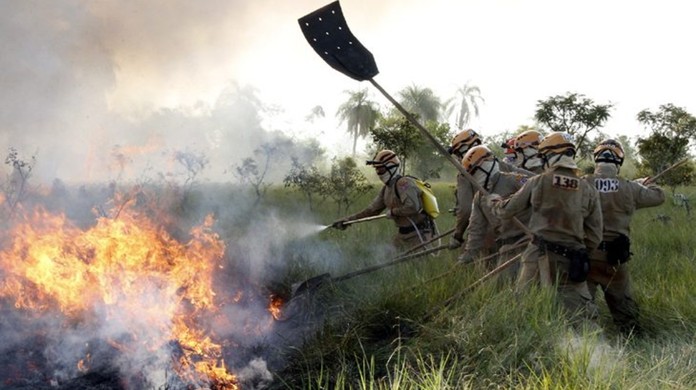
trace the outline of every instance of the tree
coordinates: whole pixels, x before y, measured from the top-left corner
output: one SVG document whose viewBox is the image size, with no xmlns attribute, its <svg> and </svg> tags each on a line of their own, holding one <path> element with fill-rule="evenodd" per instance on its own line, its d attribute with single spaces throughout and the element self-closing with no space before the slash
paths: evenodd
<svg viewBox="0 0 696 390">
<path fill-rule="evenodd" d="M 319 170 L 314 166 L 307 166 L 303 164 L 294 156 L 292 159 L 292 166 L 290 171 L 283 181 L 286 188 L 289 187 L 297 189 L 304 194 L 308 202 L 311 211 L 313 208 L 313 202 L 314 196 L 321 196 L 325 194 L 324 185 L 326 178 L 320 174 Z"/>
<path fill-rule="evenodd" d="M 357 168 L 356 162 L 353 158 L 347 157 L 342 159 L 333 158 L 330 174 L 325 183 L 323 194 L 328 197 L 334 200 L 337 206 L 337 215 L 347 212 L 352 203 L 360 196 L 370 191 L 373 187 L 367 180 L 367 179 Z"/>
<path fill-rule="evenodd" d="M 586 140 L 589 134 L 602 126 L 611 117 L 609 112 L 613 104 L 600 105 L 581 94 L 575 93 L 568 93 L 563 96 L 559 95 L 550 97 L 545 100 L 538 100 L 535 115 L 535 119 L 553 132 L 566 132 L 571 134 L 575 137 L 578 154 L 582 157 L 591 155 L 592 148 Z"/>
<path fill-rule="evenodd" d="M 254 154 L 258 156 L 262 159 L 262 165 L 252 158 L 247 158 L 243 159 L 242 163 L 236 167 L 236 175 L 242 184 L 249 185 L 253 188 L 256 196 L 254 205 L 258 204 L 264 196 L 270 184 L 266 183 L 265 180 L 270 167 L 271 157 L 276 154 L 278 147 L 268 143 L 264 143 L 258 148 L 254 150 Z"/>
<path fill-rule="evenodd" d="M 455 96 L 448 100 L 446 104 L 445 116 L 450 117 L 454 114 L 455 118 L 455 124 L 458 129 L 464 129 L 471 119 L 479 116 L 479 102 L 485 102 L 484 98 L 481 95 L 479 87 L 467 83 L 457 89 Z"/>
<path fill-rule="evenodd" d="M 184 175 L 185 177 L 184 182 L 184 186 L 188 191 L 194 185 L 196 178 L 208 165 L 209 161 L 203 152 L 196 152 L 188 150 L 187 151 L 175 150 L 173 153 L 173 159 L 181 165 L 185 170 Z"/>
<path fill-rule="evenodd" d="M 357 91 L 344 91 L 350 95 L 348 100 L 339 106 L 336 115 L 340 119 L 340 124 L 347 123 L 347 131 L 353 138 L 353 144 L 352 153 L 354 157 L 356 153 L 356 147 L 358 138 L 363 138 L 368 135 L 379 117 L 379 111 L 376 103 L 368 99 L 368 90 L 367 88 Z"/>
<path fill-rule="evenodd" d="M 383 117 L 371 132 L 374 143 L 372 147 L 376 150 L 390 149 L 398 155 L 401 161 L 401 173 L 406 172 L 407 162 L 412 165 L 414 173 L 425 179 L 438 176 L 445 160 L 441 159 L 438 152 L 433 146 L 408 119 L 401 115 L 396 113 L 387 117 Z M 446 144 L 451 137 L 449 125 L 431 121 L 424 127 L 442 144 Z"/>
<path fill-rule="evenodd" d="M 4 190 L 4 198 L 7 202 L 12 213 L 16 206 L 24 196 L 27 190 L 28 181 L 32 174 L 32 171 L 36 163 L 36 154 L 32 155 L 28 161 L 21 159 L 18 150 L 10 146 L 5 162 L 6 165 L 10 166 L 12 170 L 8 177 Z M 0 203 L 3 203 L 1 198 Z"/>
<path fill-rule="evenodd" d="M 626 135 L 618 135 L 615 139 L 621 144 L 624 151 L 624 161 L 621 167 L 621 173 L 624 177 L 631 178 L 635 178 L 637 174 L 638 164 L 637 158 L 638 158 L 635 142 Z"/>
<path fill-rule="evenodd" d="M 637 120 L 651 130 L 650 136 L 643 138 L 639 137 L 637 143 L 638 149 L 641 159 L 638 170 L 643 174 L 656 174 L 688 156 L 690 140 L 696 136 L 696 118 L 681 107 L 677 107 L 672 104 L 667 104 L 659 107 L 658 112 L 652 112 L 646 109 L 638 113 Z M 694 168 L 692 164 L 684 164 L 662 176 L 661 181 L 672 188 L 673 193 L 676 186 L 689 184 L 694 178 Z"/>
<path fill-rule="evenodd" d="M 383 149 L 388 149 L 393 151 L 398 155 L 401 162 L 401 169 L 403 173 L 410 155 L 415 152 L 421 140 L 421 136 L 418 129 L 403 115 L 395 112 L 388 116 L 381 118 L 375 128 L 371 130 L 374 152 Z"/>
<path fill-rule="evenodd" d="M 433 92 L 430 88 L 422 88 L 416 85 L 412 85 L 398 92 L 401 105 L 409 112 L 420 118 L 426 123 L 432 121 L 437 121 L 440 117 L 443 106 L 440 100 Z"/>
</svg>

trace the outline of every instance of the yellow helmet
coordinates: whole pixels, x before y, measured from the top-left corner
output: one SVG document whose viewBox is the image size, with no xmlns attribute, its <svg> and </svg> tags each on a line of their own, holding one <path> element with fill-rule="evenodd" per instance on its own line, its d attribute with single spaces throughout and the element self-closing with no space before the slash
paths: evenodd
<svg viewBox="0 0 696 390">
<path fill-rule="evenodd" d="M 539 154 L 544 157 L 555 154 L 568 154 L 574 156 L 576 151 L 573 141 L 573 137 L 571 134 L 564 132 L 553 132 L 544 137 L 539 144 Z"/>
<path fill-rule="evenodd" d="M 532 130 L 528 130 L 518 135 L 514 140 L 513 149 L 517 150 L 526 148 L 531 147 L 537 149 L 541 140 L 541 135 L 538 131 Z"/>
<path fill-rule="evenodd" d="M 400 161 L 396 154 L 392 150 L 385 149 L 376 153 L 372 160 L 368 160 L 365 164 L 374 166 L 376 169 L 381 168 L 386 168 L 388 169 L 400 165 Z"/>
<path fill-rule="evenodd" d="M 482 142 L 478 134 L 472 129 L 467 129 L 460 132 L 454 136 L 449 147 L 448 152 L 451 154 L 456 154 L 462 156 L 467 150 L 473 146 L 482 144 Z M 464 150 L 460 150 L 465 147 L 467 148 Z"/>
<path fill-rule="evenodd" d="M 489 148 L 483 145 L 480 145 L 470 148 L 460 162 L 462 165 L 469 174 L 473 174 L 477 167 L 481 166 L 484 161 L 489 161 L 494 160 L 495 157 Z"/>
<path fill-rule="evenodd" d="M 606 139 L 599 144 L 594 150 L 593 154 L 594 156 L 594 161 L 597 163 L 602 162 L 613 163 L 621 166 L 624 160 L 624 152 L 621 144 L 617 141 L 613 139 Z"/>
</svg>

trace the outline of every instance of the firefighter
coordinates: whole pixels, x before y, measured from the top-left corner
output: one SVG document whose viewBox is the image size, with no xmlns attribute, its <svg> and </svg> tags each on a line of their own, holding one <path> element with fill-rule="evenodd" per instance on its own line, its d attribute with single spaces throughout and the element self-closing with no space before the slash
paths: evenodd
<svg viewBox="0 0 696 390">
<path fill-rule="evenodd" d="M 482 201 L 481 193 L 477 191 L 474 196 L 464 253 L 458 258 L 462 262 L 469 262 L 476 258 L 491 254 L 490 248 L 485 248 L 484 243 L 487 235 L 493 234 L 496 239 L 495 251 L 503 251 L 497 262 L 500 263 L 522 251 L 506 251 L 510 246 L 524 238 L 524 230 L 511 220 L 503 220 L 493 215 L 489 205 Z M 500 172 L 498 168 L 499 162 L 488 147 L 480 145 L 472 148 L 466 153 L 461 162 L 466 171 L 489 193 L 497 194 L 503 197 L 511 195 L 520 189 L 526 181 L 527 177 L 517 173 Z M 513 278 L 517 271 L 516 267 L 511 267 L 506 273 L 509 279 Z M 529 211 L 517 218 L 524 224 L 528 223 Z M 488 264 L 490 268 L 494 264 Z"/>
<path fill-rule="evenodd" d="M 555 281 L 562 303 L 571 314 L 593 319 L 598 315 L 586 282 L 589 265 L 588 252 L 596 249 L 602 240 L 602 215 L 598 192 L 578 175 L 578 169 L 574 159 L 576 151 L 571 134 L 554 132 L 543 138 L 539 145 L 539 151 L 545 170 L 542 174 L 529 178 L 520 190 L 506 199 L 494 194 L 487 197 L 495 215 L 501 218 L 510 218 L 532 209 L 528 228 L 535 236 L 523 253 L 517 283 L 518 290 L 522 290 L 537 279 L 543 286 L 550 286 Z"/>
<path fill-rule="evenodd" d="M 538 131 L 530 130 L 519 134 L 514 140 L 513 147 L 516 152 L 518 157 L 516 161 L 518 166 L 523 169 L 530 171 L 536 174 L 543 172 L 542 161 L 538 154 L 538 147 L 541 140 L 541 135 Z"/>
<path fill-rule="evenodd" d="M 403 176 L 398 173 L 400 161 L 396 154 L 390 150 L 381 150 L 366 164 L 373 166 L 380 180 L 385 184 L 372 202 L 365 209 L 354 214 L 340 219 L 333 223 L 332 227 L 342 230 L 346 228 L 345 222 L 377 215 L 386 209 L 387 217 L 393 220 L 399 232 L 393 237 L 393 244 L 397 249 L 402 250 L 415 246 L 429 240 L 435 231 L 435 224 L 431 217 L 424 211 L 421 195 L 421 191 L 411 177 Z"/>
<path fill-rule="evenodd" d="M 514 143 L 515 137 L 508 139 L 500 145 L 504 151 L 504 155 L 503 162 L 516 166 L 518 165 L 517 161 L 518 157 L 517 153 L 514 148 Z"/>
<path fill-rule="evenodd" d="M 455 194 L 456 201 L 455 212 L 456 221 L 455 224 L 455 230 L 449 244 L 449 248 L 453 250 L 458 250 L 463 249 L 464 240 L 463 236 L 467 228 L 471 214 L 471 207 L 473 198 L 476 190 L 466 177 L 458 173 Z M 472 129 L 468 129 L 460 132 L 453 137 L 448 152 L 459 160 L 461 160 L 469 149 L 482 144 L 482 138 Z M 499 162 L 499 170 L 503 172 L 514 172 L 529 176 L 533 175 L 532 173 L 516 167 L 510 164 L 503 162 Z M 488 237 L 486 245 L 491 249 L 494 243 L 494 237 Z"/>
<path fill-rule="evenodd" d="M 591 268 L 588 277 L 588 288 L 594 299 L 598 285 L 602 288 L 606 302 L 614 321 L 622 333 L 639 332 L 638 307 L 631 291 L 629 272 L 627 262 L 631 259 L 630 244 L 630 222 L 636 209 L 658 206 L 666 200 L 662 189 L 654 185 L 643 185 L 642 180 L 630 181 L 619 177 L 619 172 L 624 160 L 624 152 L 620 143 L 612 139 L 608 139 L 601 142 L 594 150 L 595 172 L 584 177 L 585 181 L 598 190 L 601 203 L 604 227 L 602 241 L 597 249 L 590 253 Z"/>
</svg>

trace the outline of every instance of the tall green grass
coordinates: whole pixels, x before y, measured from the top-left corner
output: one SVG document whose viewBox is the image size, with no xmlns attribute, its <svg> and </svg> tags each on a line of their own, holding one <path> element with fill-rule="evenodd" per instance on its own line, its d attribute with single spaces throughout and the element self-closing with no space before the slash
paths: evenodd
<svg viewBox="0 0 696 390">
<path fill-rule="evenodd" d="M 641 320 L 647 331 L 640 337 L 622 336 L 613 325 L 600 291 L 597 295 L 602 316 L 596 325 L 579 326 L 571 324 L 552 291 L 535 288 L 521 294 L 514 293 L 510 282 L 490 281 L 445 307 L 441 304 L 486 273 L 483 268 L 471 265 L 455 266 L 456 253 L 447 250 L 321 288 L 322 297 L 311 310 L 328 314 L 322 328 L 302 345 L 287 353 L 288 365 L 276 374 L 275 388 L 304 389 L 467 389 L 496 388 L 534 389 L 696 389 L 696 261 L 694 216 L 688 216 L 668 200 L 663 206 L 638 211 L 632 224 L 633 258 L 630 264 L 634 294 L 641 310 Z M 390 255 L 384 249 L 395 229 L 389 220 L 381 220 L 353 226 L 344 231 L 329 230 L 320 234 L 315 240 L 332 243 L 344 261 L 334 271 L 341 273 L 388 261 Z M 443 215 L 437 220 L 442 232 L 453 226 L 454 218 L 446 212 L 453 200 L 451 184 L 435 184 Z M 334 216 L 328 203 L 312 214 L 329 222 Z M 296 278 L 309 277 L 327 271 L 305 266 Z M 694 198 L 695 188 L 681 188 L 682 192 Z M 370 200 L 368 196 L 355 205 L 356 210 Z M 280 200 L 291 195 L 276 193 Z"/>
</svg>

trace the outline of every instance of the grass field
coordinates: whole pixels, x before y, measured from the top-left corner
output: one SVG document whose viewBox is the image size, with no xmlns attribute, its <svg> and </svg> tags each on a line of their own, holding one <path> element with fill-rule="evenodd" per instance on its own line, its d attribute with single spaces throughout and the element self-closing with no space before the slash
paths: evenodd
<svg viewBox="0 0 696 390">
<path fill-rule="evenodd" d="M 198 185 L 185 195 L 160 185 L 152 195 L 132 195 L 144 212 L 173 227 L 172 236 L 186 238 L 186 232 L 209 214 L 216 216 L 216 230 L 227 246 L 227 271 L 286 298 L 296 297 L 282 309 L 291 319 L 277 322 L 273 332 L 240 348 L 230 344 L 226 352 L 240 356 L 240 370 L 251 358 L 263 355 L 273 376 L 272 389 L 474 389 L 488 388 L 543 389 L 696 389 L 696 253 L 694 219 L 672 201 L 671 194 L 662 206 L 637 211 L 632 224 L 633 258 L 629 264 L 636 299 L 641 309 L 643 337 L 627 337 L 617 332 L 599 291 L 601 316 L 596 326 L 573 327 L 555 298 L 555 292 L 537 288 L 517 295 L 509 282 L 493 279 L 466 293 L 462 292 L 487 272 L 481 265 L 456 265 L 457 252 L 446 250 L 341 281 L 310 288 L 298 297 L 293 290 L 303 280 L 327 273 L 335 277 L 387 262 L 395 256 L 387 247 L 396 228 L 387 218 L 353 225 L 344 231 L 326 228 L 338 216 L 335 205 L 326 200 L 310 210 L 302 194 L 272 186 L 261 202 L 226 184 Z M 86 188 L 70 196 L 31 199 L 51 210 L 60 210 L 80 226 L 91 226 L 95 220 L 93 213 L 96 206 L 110 204 L 111 194 L 100 188 Z M 437 222 L 441 232 L 453 228 L 454 218 L 447 210 L 454 205 L 453 183 L 434 183 L 442 213 Z M 351 213 L 367 205 L 377 189 L 354 203 Z M 696 194 L 696 187 L 676 189 L 692 200 Z M 263 306 L 257 316 L 272 320 Z"/>
<path fill-rule="evenodd" d="M 601 313 L 598 327 L 571 328 L 563 311 L 556 303 L 553 292 L 537 289 L 518 296 L 513 292 L 510 283 L 490 281 L 446 306 L 441 304 L 484 274 L 480 267 L 455 265 L 456 253 L 448 250 L 317 289 L 312 310 L 323 318 L 321 328 L 300 348 L 287 352 L 288 365 L 275 374 L 274 388 L 331 389 L 454 389 L 505 388 L 536 389 L 696 389 L 696 283 L 696 230 L 684 208 L 675 206 L 669 198 L 662 206 L 638 211 L 632 223 L 633 257 L 630 266 L 636 300 L 640 305 L 642 323 L 647 332 L 641 338 L 621 336 L 612 323 L 601 293 L 597 294 Z M 328 245 L 335 260 L 329 264 L 313 263 L 299 256 L 289 267 L 286 282 L 296 281 L 326 272 L 334 276 L 389 260 L 384 245 L 395 231 L 390 220 L 379 220 L 353 226 L 344 231 L 327 230 L 305 240 L 305 245 Z M 455 219 L 445 210 L 453 205 L 452 184 L 439 183 L 435 187 L 443 214 L 437 220 L 441 232 L 451 228 Z M 303 203 L 299 197 L 277 189 L 264 201 L 288 211 Z M 327 224 L 336 217 L 331 204 L 322 204 L 310 217 Z M 696 192 L 695 188 L 679 188 L 692 200 Z M 368 195 L 354 206 L 355 210 L 367 203 L 372 195 Z"/>
</svg>

